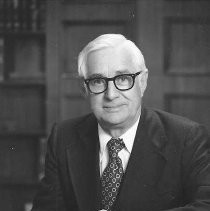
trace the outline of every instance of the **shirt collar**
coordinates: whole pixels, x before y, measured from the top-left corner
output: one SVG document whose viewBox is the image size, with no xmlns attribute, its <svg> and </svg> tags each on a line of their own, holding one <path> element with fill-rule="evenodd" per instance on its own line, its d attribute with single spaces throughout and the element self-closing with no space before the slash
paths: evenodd
<svg viewBox="0 0 210 211">
<path fill-rule="evenodd" d="M 136 133 L 140 117 L 140 115 L 138 119 L 133 126 L 129 128 L 126 132 L 119 137 L 120 138 L 122 138 L 125 144 L 126 148 L 126 150 L 130 153 L 131 153 L 133 146 Z M 100 146 L 100 154 L 103 154 L 106 148 L 106 146 L 108 142 L 112 137 L 107 133 L 104 131 L 102 127 L 98 124 L 98 130 Z"/>
</svg>

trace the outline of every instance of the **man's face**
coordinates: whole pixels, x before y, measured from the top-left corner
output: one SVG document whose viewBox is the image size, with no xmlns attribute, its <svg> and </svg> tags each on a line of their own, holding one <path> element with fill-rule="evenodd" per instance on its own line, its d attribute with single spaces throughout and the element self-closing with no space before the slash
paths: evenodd
<svg viewBox="0 0 210 211">
<path fill-rule="evenodd" d="M 135 123 L 138 118 L 140 114 L 141 104 L 141 86 L 139 77 L 142 75 L 136 77 L 135 83 L 132 89 L 125 91 L 121 91 L 116 88 L 113 81 L 109 81 L 107 90 L 105 92 L 98 94 L 89 94 L 89 99 L 91 108 L 97 119 L 100 125 L 105 129 L 117 128 L 122 129 L 127 129 Z M 106 48 L 101 50 L 95 51 L 90 53 L 87 60 L 87 78 L 93 78 L 94 76 L 113 77 L 120 74 L 129 73 L 135 73 L 139 71 L 134 65 L 132 61 L 130 53 L 127 50 L 123 49 Z"/>
</svg>

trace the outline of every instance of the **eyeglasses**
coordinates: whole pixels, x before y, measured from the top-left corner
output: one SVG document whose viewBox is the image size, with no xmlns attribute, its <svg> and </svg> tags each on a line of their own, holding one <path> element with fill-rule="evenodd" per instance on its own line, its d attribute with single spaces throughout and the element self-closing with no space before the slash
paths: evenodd
<svg viewBox="0 0 210 211">
<path fill-rule="evenodd" d="M 125 91 L 131 89 L 134 85 L 136 76 L 137 76 L 143 71 L 140 71 L 134 74 L 122 74 L 115 76 L 111 78 L 103 77 L 97 77 L 86 79 L 84 81 L 88 89 L 91 93 L 98 94 L 102 93 L 106 91 L 108 87 L 108 83 L 109 81 L 113 81 L 116 88 L 121 91 Z"/>
</svg>

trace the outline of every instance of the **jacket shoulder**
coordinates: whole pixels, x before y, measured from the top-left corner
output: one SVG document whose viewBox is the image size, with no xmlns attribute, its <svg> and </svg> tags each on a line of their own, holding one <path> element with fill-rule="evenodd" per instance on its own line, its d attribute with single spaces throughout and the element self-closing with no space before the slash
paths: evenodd
<svg viewBox="0 0 210 211">
<path fill-rule="evenodd" d="M 158 120 L 164 125 L 186 127 L 192 128 L 191 127 L 197 126 L 200 124 L 194 121 L 189 119 L 189 118 L 181 116 L 167 112 L 162 110 L 156 109 L 146 109 L 148 114 L 153 116 Z"/>
<path fill-rule="evenodd" d="M 154 109 L 153 112 L 159 117 L 160 121 L 164 124 L 173 125 L 171 126 L 175 125 L 183 127 L 192 127 L 197 126 L 200 124 L 194 121 L 189 119 L 189 118 L 181 116 L 164 111 L 156 109 Z"/>
<path fill-rule="evenodd" d="M 86 115 L 74 118 L 69 118 L 71 119 L 64 120 L 57 124 L 58 126 L 58 128 L 63 129 L 67 127 L 69 128 L 73 128 L 79 126 L 81 124 L 85 124 L 87 122 L 95 121 L 95 118 L 93 114 L 91 113 L 87 114 Z"/>
<path fill-rule="evenodd" d="M 95 127 L 95 126 L 97 123 L 95 116 L 91 113 L 88 114 L 80 117 L 64 120 L 58 123 L 55 123 L 51 130 L 50 135 L 49 133 L 49 138 L 54 140 L 55 144 L 54 142 L 55 145 L 64 143 L 68 144 L 72 139 L 76 139 L 76 137 L 78 134 L 78 133 L 90 128 Z"/>
<path fill-rule="evenodd" d="M 161 110 L 155 109 L 145 109 L 144 112 L 144 119 L 146 123 L 147 127 L 146 128 L 150 131 L 147 133 L 152 134 L 160 134 L 160 136 L 164 138 L 165 142 L 165 143 L 169 143 L 173 145 L 178 149 L 179 149 L 183 148 L 181 146 L 190 144 L 194 143 L 199 144 L 202 142 L 204 142 L 209 145 L 210 144 L 209 133 L 206 127 L 198 123 L 187 118 L 166 112 Z"/>
<path fill-rule="evenodd" d="M 189 119 L 188 118 L 177 115 L 160 110 L 156 109 L 146 109 L 145 112 L 145 119 L 154 127 L 160 127 L 167 137 L 180 137 L 185 138 L 183 137 L 188 135 L 187 134 L 200 128 L 205 128 L 205 127 L 196 122 Z"/>
</svg>

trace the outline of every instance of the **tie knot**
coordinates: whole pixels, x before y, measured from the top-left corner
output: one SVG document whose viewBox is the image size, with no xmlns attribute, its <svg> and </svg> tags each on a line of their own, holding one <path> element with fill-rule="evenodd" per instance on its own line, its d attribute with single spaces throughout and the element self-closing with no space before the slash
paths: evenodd
<svg viewBox="0 0 210 211">
<path fill-rule="evenodd" d="M 125 146 L 124 141 L 123 143 L 123 139 L 117 138 L 112 138 L 107 144 L 108 150 L 110 155 L 117 155 L 119 151 L 123 149 Z"/>
</svg>

